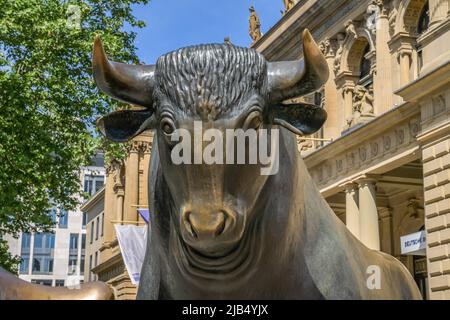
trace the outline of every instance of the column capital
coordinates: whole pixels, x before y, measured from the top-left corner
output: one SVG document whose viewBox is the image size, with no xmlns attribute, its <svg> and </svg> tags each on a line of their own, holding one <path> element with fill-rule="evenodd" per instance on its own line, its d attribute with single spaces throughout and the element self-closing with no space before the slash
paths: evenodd
<svg viewBox="0 0 450 320">
<path fill-rule="evenodd" d="M 358 184 L 352 181 L 348 181 L 344 183 L 340 186 L 340 187 L 344 189 L 345 192 L 349 192 L 356 191 L 358 188 Z"/>
<path fill-rule="evenodd" d="M 390 207 L 382 207 L 378 208 L 378 214 L 380 219 L 390 218 L 392 217 L 393 209 Z"/>
<path fill-rule="evenodd" d="M 353 180 L 353 181 L 359 185 L 359 187 L 363 187 L 369 185 L 375 185 L 379 178 L 378 176 L 374 175 L 362 175 Z"/>
<path fill-rule="evenodd" d="M 335 81 L 338 88 L 350 87 L 355 86 L 359 78 L 350 71 L 342 71 L 336 75 Z"/>
<path fill-rule="evenodd" d="M 124 191 L 124 187 L 122 186 L 118 186 L 114 188 L 114 190 L 117 196 L 120 197 L 124 197 L 125 193 Z"/>
</svg>

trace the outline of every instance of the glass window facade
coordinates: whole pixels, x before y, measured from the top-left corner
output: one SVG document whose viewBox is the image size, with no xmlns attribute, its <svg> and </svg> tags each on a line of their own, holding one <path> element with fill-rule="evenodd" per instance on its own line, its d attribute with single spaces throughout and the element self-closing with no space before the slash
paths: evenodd
<svg viewBox="0 0 450 320">
<path fill-rule="evenodd" d="M 55 280 L 55 287 L 64 287 L 65 285 L 65 280 Z"/>
<path fill-rule="evenodd" d="M 68 221 L 69 215 L 67 211 L 62 209 L 60 210 L 59 223 L 59 228 L 67 228 L 68 226 Z"/>
<path fill-rule="evenodd" d="M 82 215 L 82 228 L 84 229 L 86 228 L 87 220 L 87 213 L 83 212 Z"/>
<path fill-rule="evenodd" d="M 104 177 L 99 175 L 85 175 L 84 180 L 84 186 L 83 191 L 89 195 L 90 196 L 94 195 L 95 193 L 103 187 L 104 183 Z"/>
<path fill-rule="evenodd" d="M 30 256 L 27 254 L 22 254 L 21 257 L 21 261 L 19 270 L 20 274 L 28 274 L 29 272 L 29 264 Z"/>
<path fill-rule="evenodd" d="M 31 283 L 47 286 L 52 286 L 52 280 L 50 279 L 33 279 L 32 278 Z"/>
<path fill-rule="evenodd" d="M 77 250 L 78 248 L 78 239 L 79 235 L 77 234 L 71 233 L 70 236 L 70 243 L 69 241 L 70 246 L 70 250 Z"/>
<path fill-rule="evenodd" d="M 34 236 L 33 254 L 32 265 L 32 274 L 52 274 L 53 272 L 54 253 L 55 241 L 55 235 L 51 233 L 36 233 Z"/>
</svg>

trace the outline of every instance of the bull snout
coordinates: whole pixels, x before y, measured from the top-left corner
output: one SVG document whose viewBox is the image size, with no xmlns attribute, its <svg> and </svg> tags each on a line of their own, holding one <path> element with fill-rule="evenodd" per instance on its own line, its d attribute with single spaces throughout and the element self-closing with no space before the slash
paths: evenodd
<svg viewBox="0 0 450 320">
<path fill-rule="evenodd" d="M 230 225 L 229 220 L 231 217 L 225 212 L 220 210 L 216 212 L 211 213 L 203 212 L 197 212 L 187 211 L 183 213 L 183 220 L 184 226 L 186 230 L 190 237 L 194 239 L 203 240 L 211 240 L 216 238 L 220 236 L 226 232 Z"/>
</svg>

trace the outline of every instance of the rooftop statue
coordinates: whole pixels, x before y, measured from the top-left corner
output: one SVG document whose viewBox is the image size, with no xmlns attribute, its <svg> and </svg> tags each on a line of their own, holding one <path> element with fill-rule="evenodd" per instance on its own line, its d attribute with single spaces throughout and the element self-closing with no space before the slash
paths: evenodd
<svg viewBox="0 0 450 320">
<path fill-rule="evenodd" d="M 290 10 L 296 5 L 297 1 L 295 0 L 283 0 L 284 5 L 285 9 L 284 13 L 286 13 Z"/>
<path fill-rule="evenodd" d="M 252 5 L 249 9 L 250 13 L 251 13 L 249 19 L 249 34 L 252 39 L 253 43 L 254 42 L 258 41 L 261 37 L 262 36 L 260 19 L 255 10 L 253 6 Z"/>
</svg>

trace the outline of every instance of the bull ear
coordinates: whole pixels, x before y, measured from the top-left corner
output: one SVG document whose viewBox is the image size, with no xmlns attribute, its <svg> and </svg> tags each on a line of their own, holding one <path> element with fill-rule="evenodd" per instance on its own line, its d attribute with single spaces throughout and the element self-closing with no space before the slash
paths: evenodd
<svg viewBox="0 0 450 320">
<path fill-rule="evenodd" d="M 144 131 L 148 129 L 153 129 L 155 125 L 155 118 L 151 110 L 119 110 L 102 117 L 97 120 L 97 126 L 102 134 L 107 138 L 115 142 L 126 142 Z"/>
<path fill-rule="evenodd" d="M 293 104 L 280 104 L 272 107 L 273 113 L 273 123 L 284 127 L 294 133 L 303 136 L 312 134 L 318 131 L 323 125 L 327 118 L 327 114 L 324 109 L 315 105 L 303 103 L 297 103 Z"/>
</svg>

